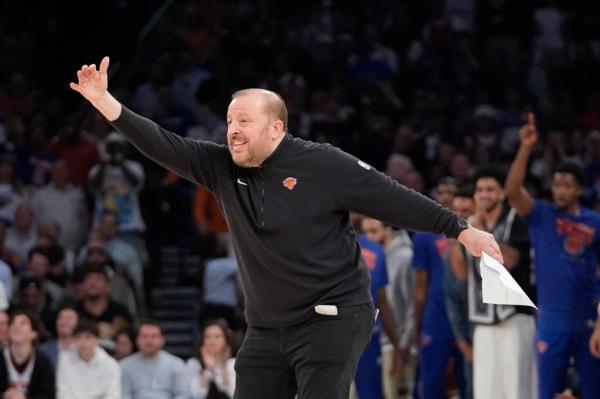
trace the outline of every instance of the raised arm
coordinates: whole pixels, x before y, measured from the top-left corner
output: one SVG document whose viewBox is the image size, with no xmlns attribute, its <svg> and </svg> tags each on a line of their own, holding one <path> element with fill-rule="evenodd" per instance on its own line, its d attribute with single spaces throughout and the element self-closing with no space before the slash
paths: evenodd
<svg viewBox="0 0 600 399">
<path fill-rule="evenodd" d="M 533 113 L 529 113 L 528 120 L 528 124 L 522 127 L 520 131 L 521 144 L 511 167 L 505 183 L 505 193 L 511 204 L 521 216 L 526 216 L 532 211 L 534 204 L 534 200 L 524 187 L 524 183 L 526 175 L 528 162 L 532 151 L 538 140 L 538 132 L 535 123 L 535 118 Z"/>
<path fill-rule="evenodd" d="M 203 185 L 212 190 L 216 183 L 215 160 L 226 160 L 227 148 L 213 143 L 193 140 L 179 136 L 164 129 L 148 119 L 136 114 L 123 106 L 108 92 L 108 75 L 109 57 L 104 57 L 98 70 L 95 65 L 84 65 L 77 73 L 78 83 L 71 83 L 70 87 L 79 93 L 93 105 L 117 130 L 145 155 L 164 167 L 189 180 Z"/>
</svg>

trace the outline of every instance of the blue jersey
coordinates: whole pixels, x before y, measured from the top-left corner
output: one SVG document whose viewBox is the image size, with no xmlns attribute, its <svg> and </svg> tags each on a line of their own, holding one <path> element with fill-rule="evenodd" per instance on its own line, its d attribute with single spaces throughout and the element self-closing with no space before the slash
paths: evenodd
<svg viewBox="0 0 600 399">
<path fill-rule="evenodd" d="M 579 215 L 571 215 L 563 213 L 552 204 L 536 201 L 533 209 L 526 219 L 529 225 L 535 256 L 535 264 L 538 301 L 542 313 L 547 312 L 584 318 L 595 318 L 597 304 L 600 294 L 597 272 L 598 268 L 597 250 L 600 239 L 600 215 L 581 206 Z"/>
<path fill-rule="evenodd" d="M 428 296 L 423 318 L 423 330 L 429 335 L 434 335 L 440 337 L 451 337 L 453 336 L 447 315 L 445 302 L 444 273 L 446 255 L 449 245 L 449 239 L 444 236 L 427 233 L 416 233 L 413 238 L 413 248 L 414 252 L 412 264 L 416 269 L 427 271 L 429 275 L 428 292 Z"/>
<path fill-rule="evenodd" d="M 371 294 L 376 307 L 378 304 L 378 292 L 380 288 L 387 286 L 388 282 L 387 266 L 386 263 L 385 252 L 382 246 L 370 240 L 364 235 L 359 238 L 359 245 L 361 248 L 361 253 L 371 275 Z"/>
</svg>

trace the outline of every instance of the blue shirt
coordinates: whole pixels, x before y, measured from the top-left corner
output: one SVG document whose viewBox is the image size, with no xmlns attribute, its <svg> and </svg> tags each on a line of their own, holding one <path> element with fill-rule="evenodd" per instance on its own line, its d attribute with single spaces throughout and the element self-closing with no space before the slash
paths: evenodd
<svg viewBox="0 0 600 399">
<path fill-rule="evenodd" d="M 552 204 L 536 200 L 533 211 L 525 218 L 530 227 L 530 233 L 535 254 L 535 262 L 538 303 L 542 313 L 560 314 L 580 318 L 595 318 L 597 304 L 600 294 L 597 272 L 598 264 L 597 252 L 600 239 L 600 215 L 584 207 L 580 207 L 580 215 L 565 214 Z"/>
<path fill-rule="evenodd" d="M 371 276 L 371 284 L 370 288 L 374 304 L 377 308 L 379 299 L 378 294 L 380 288 L 385 287 L 389 284 L 385 252 L 382 246 L 370 240 L 364 235 L 359 238 L 359 245 L 361 248 L 361 255 L 366 264 Z M 381 317 L 378 317 L 374 327 L 374 334 L 379 333 L 382 329 Z"/>
<path fill-rule="evenodd" d="M 441 337 L 453 337 L 451 328 L 446 311 L 446 298 L 444 284 L 444 269 L 446 266 L 445 258 L 449 245 L 449 239 L 445 236 L 428 233 L 416 233 L 413 237 L 413 248 L 414 252 L 412 264 L 416 269 L 427 271 L 429 276 L 428 283 L 428 295 L 423 318 L 423 330 L 426 334 Z"/>
</svg>

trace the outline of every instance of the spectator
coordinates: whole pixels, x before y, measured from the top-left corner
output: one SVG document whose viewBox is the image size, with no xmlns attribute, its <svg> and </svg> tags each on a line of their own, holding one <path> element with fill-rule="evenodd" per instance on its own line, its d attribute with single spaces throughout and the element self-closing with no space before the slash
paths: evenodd
<svg viewBox="0 0 600 399">
<path fill-rule="evenodd" d="M 83 282 L 83 300 L 77 304 L 77 308 L 81 317 L 85 318 L 97 323 L 100 339 L 113 339 L 116 331 L 132 323 L 132 318 L 127 309 L 121 304 L 112 300 L 109 295 L 110 285 L 109 276 L 105 266 L 100 266 L 91 265 L 86 266 L 85 275 Z"/>
<path fill-rule="evenodd" d="M 14 159 L 10 156 L 4 156 L 0 157 L 0 219 L 2 222 L 12 224 L 14 221 L 15 213 L 18 205 L 22 199 L 17 189 L 16 181 L 17 177 L 15 171 Z"/>
<path fill-rule="evenodd" d="M 169 399 L 189 399 L 189 383 L 184 364 L 182 360 L 162 350 L 165 340 L 162 328 L 158 323 L 146 321 L 139 325 L 136 339 L 139 351 L 121 361 L 123 399 L 146 399 L 155 397 Z"/>
<path fill-rule="evenodd" d="M 60 233 L 59 242 L 66 248 L 72 250 L 77 250 L 82 243 L 82 238 L 87 228 L 87 209 L 83 192 L 81 187 L 73 185 L 70 181 L 69 173 L 67 165 L 64 160 L 57 160 L 52 167 L 52 182 L 34 191 L 32 199 L 32 205 L 35 211 L 36 217 L 39 225 L 49 217 L 54 218 L 58 223 L 60 227 Z"/>
<path fill-rule="evenodd" d="M 13 272 L 18 270 L 25 258 L 22 258 L 17 252 L 10 248 L 5 245 L 6 239 L 7 230 L 7 226 L 4 221 L 0 221 L 0 259 L 7 263 L 11 268 Z"/>
<path fill-rule="evenodd" d="M 106 211 L 100 217 L 99 231 L 102 235 L 104 239 L 104 247 L 115 263 L 117 272 L 127 277 L 132 283 L 137 295 L 139 301 L 143 296 L 143 274 L 142 263 L 139 254 L 133 245 L 119 237 L 119 226 L 116 212 Z"/>
<path fill-rule="evenodd" d="M 200 324 L 212 319 L 221 318 L 225 319 L 234 330 L 241 328 L 244 322 L 240 316 L 238 308 L 240 303 L 240 289 L 238 279 L 238 269 L 236 261 L 230 258 L 220 258 L 207 261 L 204 268 L 203 289 L 203 298 L 199 316 Z"/>
<path fill-rule="evenodd" d="M 191 399 L 222 399 L 233 398 L 235 386 L 235 375 L 234 366 L 235 360 L 232 356 L 234 348 L 232 334 L 226 322 L 222 318 L 205 324 L 202 334 L 202 338 L 197 355 L 187 361 L 187 369 L 191 395 Z"/>
<path fill-rule="evenodd" d="M 406 230 L 396 230 L 378 220 L 365 217 L 362 222 L 362 230 L 370 240 L 384 246 L 389 283 L 386 287 L 386 292 L 396 325 L 396 330 L 399 337 L 399 342 L 403 355 L 403 362 L 402 367 L 397 376 L 391 374 L 393 363 L 393 346 L 386 334 L 381 335 L 383 385 L 386 397 L 393 397 L 399 390 L 401 384 L 408 385 L 408 381 L 401 381 L 399 377 L 407 377 L 413 374 L 410 369 L 410 352 L 415 343 L 414 336 L 414 273 L 410 265 L 413 255 L 412 242 Z"/>
<path fill-rule="evenodd" d="M 143 232 L 145 228 L 140 211 L 138 195 L 144 184 L 145 175 L 141 164 L 126 158 L 127 141 L 114 131 L 106 137 L 106 154 L 101 163 L 94 165 L 89 174 L 90 184 L 95 193 L 95 225 L 99 225 L 101 217 L 107 210 L 116 214 L 119 230 L 123 233 L 131 233 L 138 234 Z"/>
<path fill-rule="evenodd" d="M 79 321 L 79 316 L 74 307 L 63 307 L 58 313 L 55 324 L 56 334 L 55 333 L 56 338 L 41 344 L 39 349 L 48 357 L 55 369 L 58 365 L 59 358 L 65 353 L 71 350 L 74 344 L 74 330 Z"/>
<path fill-rule="evenodd" d="M 42 281 L 38 278 L 26 277 L 22 277 L 19 281 L 17 296 L 15 299 L 16 306 L 27 311 L 37 318 L 40 322 L 39 338 L 41 342 L 49 337 L 51 328 L 53 323 L 54 312 L 49 305 L 49 296 L 44 290 Z"/>
<path fill-rule="evenodd" d="M 46 295 L 48 295 L 49 299 L 48 305 L 52 308 L 56 309 L 62 302 L 64 297 L 63 289 L 48 278 L 50 270 L 50 254 L 47 249 L 40 247 L 34 247 L 29 252 L 27 266 L 23 276 L 39 280 Z M 17 283 L 21 277 L 20 277 L 16 279 Z"/>
<path fill-rule="evenodd" d="M 4 399 L 24 399 L 28 398 L 55 399 L 55 374 L 51 363 L 45 355 L 36 349 L 35 344 L 39 337 L 40 331 L 39 323 L 35 317 L 24 311 L 16 311 L 11 315 L 8 333 L 9 337 L 8 344 L 2 348 L 3 355 L 0 359 L 0 390 L 4 395 Z"/>
<path fill-rule="evenodd" d="M 87 187 L 88 174 L 93 165 L 97 164 L 99 157 L 96 144 L 86 137 L 82 136 L 79 118 L 76 114 L 71 114 L 66 117 L 66 121 L 60 129 L 57 139 L 53 146 L 53 150 L 57 157 L 64 160 L 73 184 L 82 187 Z"/>
<path fill-rule="evenodd" d="M 5 241 L 5 245 L 15 251 L 19 255 L 21 259 L 26 259 L 29 251 L 34 245 L 36 238 L 36 234 L 34 222 L 34 211 L 30 203 L 22 202 L 17 207 L 15 213 L 14 226 L 8 229 Z"/>
<path fill-rule="evenodd" d="M 8 313 L 4 310 L 0 310 L 0 347 L 2 347 L 7 343 L 8 339 L 8 333 L 9 317 Z"/>
<path fill-rule="evenodd" d="M 121 373 L 118 363 L 103 350 L 98 345 L 99 336 L 96 324 L 85 320 L 80 320 L 74 331 L 74 338 L 76 351 L 68 351 L 61 355 L 57 373 L 57 396 L 61 399 L 95 398 L 102 399 L 116 399 L 121 398 Z"/>
<path fill-rule="evenodd" d="M 119 361 L 129 356 L 137 351 L 135 331 L 130 327 L 119 330 L 115 336 L 114 340 L 115 344 L 114 357 Z"/>
</svg>

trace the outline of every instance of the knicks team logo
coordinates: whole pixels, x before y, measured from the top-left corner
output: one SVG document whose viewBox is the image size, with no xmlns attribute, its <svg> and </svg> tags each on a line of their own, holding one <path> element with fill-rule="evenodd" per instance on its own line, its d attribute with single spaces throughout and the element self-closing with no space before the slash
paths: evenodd
<svg viewBox="0 0 600 399">
<path fill-rule="evenodd" d="M 556 219 L 556 226 L 557 232 L 560 236 L 564 236 L 564 250 L 571 255 L 579 255 L 584 251 L 586 246 L 592 244 L 595 234 L 595 229 L 582 223 L 577 223 L 567 219 Z"/>
<path fill-rule="evenodd" d="M 441 258 L 445 258 L 449 247 L 450 245 L 450 241 L 446 236 L 435 241 L 435 244 L 438 251 L 439 255 Z"/>
<path fill-rule="evenodd" d="M 540 354 L 542 354 L 546 352 L 548 348 L 548 346 L 547 342 L 543 341 L 538 341 L 536 345 L 537 349 Z"/>
<path fill-rule="evenodd" d="M 297 179 L 293 177 L 288 177 L 282 181 L 284 187 L 291 191 L 292 190 L 293 190 L 297 183 Z"/>
<path fill-rule="evenodd" d="M 377 254 L 374 252 L 370 250 L 365 248 L 361 248 L 361 254 L 366 264 L 369 271 L 373 271 L 375 269 L 377 261 Z"/>
</svg>

